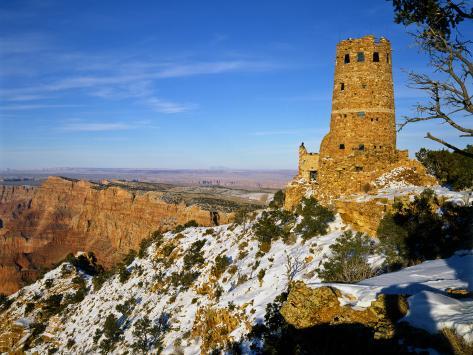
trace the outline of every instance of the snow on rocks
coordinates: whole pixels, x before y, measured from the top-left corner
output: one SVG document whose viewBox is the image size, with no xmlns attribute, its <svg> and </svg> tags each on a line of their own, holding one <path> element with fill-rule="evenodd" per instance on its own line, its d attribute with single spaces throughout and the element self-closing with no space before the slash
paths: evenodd
<svg viewBox="0 0 473 355">
<path fill-rule="evenodd" d="M 386 173 L 385 173 L 376 179 L 374 183 L 376 187 L 381 188 L 396 188 L 413 187 L 414 185 L 408 182 L 404 179 L 404 175 L 412 170 L 405 167 L 398 167 Z"/>
<path fill-rule="evenodd" d="M 294 280 L 301 280 L 311 287 L 332 285 L 342 291 L 341 304 L 347 304 L 357 309 L 367 308 L 379 293 L 395 293 L 412 295 L 409 299 L 411 310 L 404 319 L 411 324 L 434 332 L 443 327 L 452 327 L 467 339 L 472 339 L 473 302 L 456 300 L 448 296 L 446 289 L 467 288 L 472 290 L 471 267 L 473 263 L 473 251 L 463 251 L 445 260 L 433 260 L 393 273 L 381 275 L 355 284 L 323 284 L 316 273 L 330 252 L 330 247 L 346 228 L 338 214 L 327 235 L 314 238 L 305 242 L 299 236 L 294 244 L 286 244 L 281 240 L 274 241 L 268 253 L 262 255 L 250 227 L 253 222 L 243 226 L 226 225 L 210 228 L 200 227 L 188 228 L 179 234 L 166 233 L 160 243 L 155 243 L 148 248 L 146 257 L 136 259 L 127 267 L 131 274 L 128 280 L 121 283 L 118 274 L 106 281 L 98 291 L 92 290 L 90 277 L 83 275 L 90 290 L 80 303 L 69 305 L 61 316 L 61 327 L 57 329 L 50 327 L 49 332 L 60 352 L 98 353 L 96 332 L 101 330 L 108 315 L 113 313 L 119 320 L 122 316 L 116 307 L 129 300 L 135 301 L 128 317 L 131 326 L 127 327 L 114 353 L 123 353 L 134 343 L 133 324 L 145 315 L 154 321 L 164 314 L 169 315 L 171 328 L 163 340 L 163 354 L 181 352 L 185 354 L 197 354 L 201 352 L 202 339 L 194 333 L 196 315 L 209 307 L 213 309 L 233 309 L 232 316 L 238 315 L 242 322 L 229 334 L 236 342 L 248 333 L 247 325 L 263 322 L 266 309 L 266 305 L 287 289 L 288 279 L 286 265 L 288 258 L 300 262 L 303 266 L 295 275 Z M 71 266 L 66 263 L 46 274 L 44 279 L 24 288 L 12 297 L 16 300 L 12 306 L 12 317 L 27 324 L 33 320 L 34 313 L 24 317 L 24 304 L 36 294 L 46 296 L 55 290 L 65 293 L 71 288 L 71 276 L 65 278 L 61 270 Z M 206 240 L 202 250 L 205 262 L 191 270 L 201 272 L 193 285 L 187 289 L 171 286 L 168 279 L 183 270 L 184 258 L 191 245 L 198 240 Z M 211 276 L 215 258 L 223 255 L 230 259 L 233 272 L 228 268 L 217 281 Z M 157 255 L 170 242 L 176 246 L 169 255 L 168 262 L 158 261 Z M 45 354 L 51 345 L 47 343 L 39 343 L 31 351 Z M 373 256 L 370 260 L 373 266 L 382 263 L 382 256 Z M 45 279 L 54 279 L 54 285 L 48 290 Z M 220 288 L 220 297 L 213 297 L 216 288 Z M 71 349 L 66 347 L 67 343 L 74 344 Z"/>
</svg>

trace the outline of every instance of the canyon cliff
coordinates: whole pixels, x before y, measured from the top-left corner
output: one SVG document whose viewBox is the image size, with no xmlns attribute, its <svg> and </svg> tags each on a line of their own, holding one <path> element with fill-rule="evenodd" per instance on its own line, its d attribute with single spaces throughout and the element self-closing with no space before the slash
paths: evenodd
<svg viewBox="0 0 473 355">
<path fill-rule="evenodd" d="M 0 293 L 11 294 L 23 285 L 36 279 L 43 270 L 62 260 L 67 254 L 79 251 L 92 251 L 104 266 L 109 267 L 119 260 L 131 249 L 138 249 L 141 241 L 155 230 L 166 231 L 192 220 L 203 226 L 209 226 L 218 223 L 228 223 L 233 215 L 228 208 L 210 208 L 208 202 L 204 205 L 179 199 L 170 199 L 166 191 L 149 191 L 110 185 L 103 185 L 81 180 L 74 180 L 57 177 L 49 177 L 40 187 L 11 186 L 0 186 Z"/>
</svg>

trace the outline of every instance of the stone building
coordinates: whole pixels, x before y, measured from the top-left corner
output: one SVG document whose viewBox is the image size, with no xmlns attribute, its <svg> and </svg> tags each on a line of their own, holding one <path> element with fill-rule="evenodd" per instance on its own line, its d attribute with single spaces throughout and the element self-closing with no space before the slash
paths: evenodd
<svg viewBox="0 0 473 355">
<path fill-rule="evenodd" d="M 415 172 L 417 182 L 430 185 L 434 180 L 425 173 L 423 166 L 415 160 L 409 160 L 407 150 L 396 150 L 396 128 L 390 42 L 384 38 L 377 39 L 371 35 L 360 38 L 343 40 L 337 44 L 336 53 L 330 131 L 322 140 L 319 153 L 308 153 L 303 143 L 299 149 L 299 173 L 286 189 L 287 200 L 286 207 L 291 208 L 300 200 L 304 191 L 311 190 L 319 200 L 328 202 L 339 196 L 374 189 L 372 182 L 382 174 L 401 166 L 408 168 Z"/>
</svg>

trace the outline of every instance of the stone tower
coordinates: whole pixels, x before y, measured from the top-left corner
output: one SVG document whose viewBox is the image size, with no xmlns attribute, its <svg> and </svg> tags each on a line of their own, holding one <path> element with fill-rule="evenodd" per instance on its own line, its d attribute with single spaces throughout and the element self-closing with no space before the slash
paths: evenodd
<svg viewBox="0 0 473 355">
<path fill-rule="evenodd" d="M 411 182 L 418 184 L 430 184 L 434 181 L 427 176 L 423 167 L 418 161 L 409 160 L 407 150 L 400 151 L 396 149 L 396 134 L 393 85 L 390 42 L 384 38 L 377 39 L 371 35 L 360 38 L 344 40 L 338 43 L 336 48 L 335 69 L 330 127 L 330 131 L 322 140 L 319 153 L 309 153 L 303 144 L 299 149 L 299 173 L 287 187 L 285 208 L 292 209 L 304 195 L 312 195 L 323 202 L 329 203 L 341 196 L 361 192 L 365 192 L 377 189 L 375 181 L 378 177 L 399 167 L 409 170 Z"/>
<path fill-rule="evenodd" d="M 345 40 L 338 43 L 336 51 L 335 69 L 330 130 L 323 140 L 320 149 L 320 158 L 344 158 L 359 152 L 364 155 L 368 152 L 383 152 L 383 154 L 394 154 L 396 147 L 396 135 L 391 57 L 391 47 L 389 41 L 383 38 L 377 40 L 372 36 L 367 36 L 362 38 Z M 370 168 L 363 166 L 363 170 Z"/>
</svg>

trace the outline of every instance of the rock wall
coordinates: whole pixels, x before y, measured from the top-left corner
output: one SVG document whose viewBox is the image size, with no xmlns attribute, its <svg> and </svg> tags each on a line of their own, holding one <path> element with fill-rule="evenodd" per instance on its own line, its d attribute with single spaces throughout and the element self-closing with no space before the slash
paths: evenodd
<svg viewBox="0 0 473 355">
<path fill-rule="evenodd" d="M 354 230 L 366 233 L 371 236 L 375 236 L 380 222 L 386 212 L 390 211 L 393 201 L 394 200 L 380 199 L 375 199 L 367 201 L 360 202 L 349 200 L 337 200 L 335 203 L 337 211 L 345 223 L 351 226 Z"/>
<path fill-rule="evenodd" d="M 167 231 L 179 225 L 195 219 L 199 224 L 208 226 L 213 224 L 211 212 L 196 205 L 173 204 L 163 201 L 161 192 L 133 192 L 115 187 L 104 188 L 86 181 L 74 181 L 57 177 L 50 177 L 40 187 L 34 188 L 7 186 L 2 186 L 0 192 L 0 216 L 2 228 L 0 228 L 0 293 L 11 293 L 17 290 L 26 282 L 34 280 L 42 270 L 63 259 L 68 253 L 80 251 L 93 251 L 103 265 L 110 266 L 131 249 L 138 249 L 140 242 L 155 230 Z M 220 223 L 228 223 L 232 217 L 231 213 L 218 212 Z"/>
</svg>

